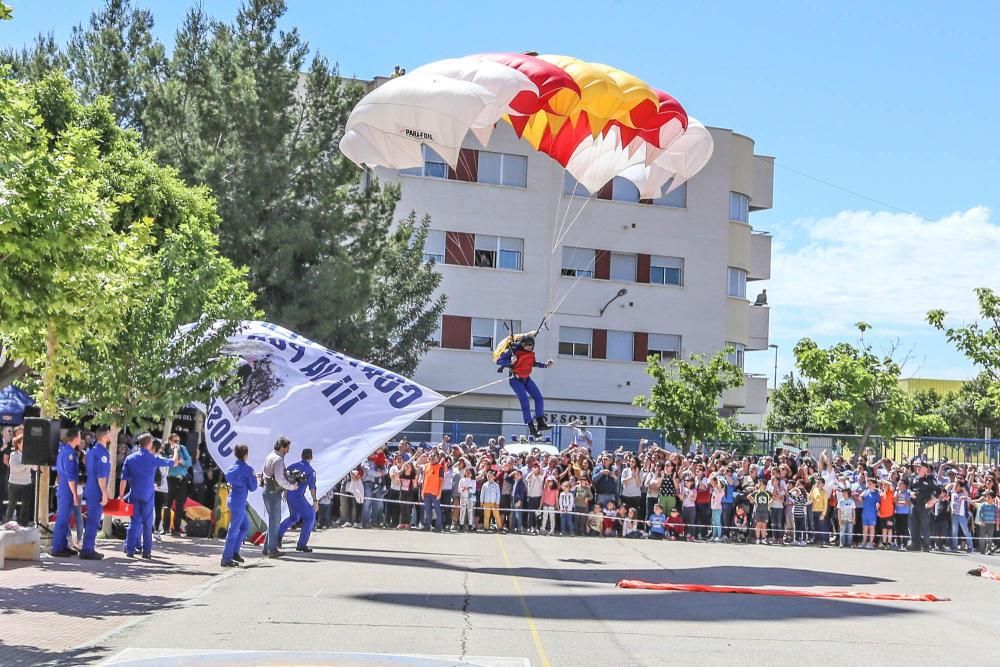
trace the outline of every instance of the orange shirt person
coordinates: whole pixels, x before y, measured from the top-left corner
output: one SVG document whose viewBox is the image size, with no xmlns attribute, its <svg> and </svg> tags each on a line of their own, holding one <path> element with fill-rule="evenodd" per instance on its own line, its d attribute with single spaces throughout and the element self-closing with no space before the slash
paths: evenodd
<svg viewBox="0 0 1000 667">
<path fill-rule="evenodd" d="M 443 529 L 444 521 L 440 500 L 443 480 L 447 465 L 442 459 L 440 452 L 435 451 L 430 454 L 430 462 L 422 465 L 423 477 L 422 493 L 423 497 L 423 522 L 424 530 L 432 530 L 439 533 Z"/>
</svg>

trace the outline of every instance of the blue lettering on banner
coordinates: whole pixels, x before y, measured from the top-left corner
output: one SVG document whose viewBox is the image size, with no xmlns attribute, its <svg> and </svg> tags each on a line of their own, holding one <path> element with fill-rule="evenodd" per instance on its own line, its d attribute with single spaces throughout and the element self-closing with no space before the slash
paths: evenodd
<svg viewBox="0 0 1000 667">
<path fill-rule="evenodd" d="M 290 342 L 289 345 L 290 348 L 296 351 L 296 353 L 289 361 L 293 364 L 299 361 L 304 355 L 305 351 L 305 347 L 299 344 Z"/>
<path fill-rule="evenodd" d="M 219 454 L 224 457 L 228 457 L 233 451 L 230 445 L 237 436 L 237 432 L 233 430 L 229 419 L 223 418 L 223 412 L 221 406 L 216 402 L 212 407 L 208 415 L 206 422 L 207 433 L 216 447 Z"/>
<path fill-rule="evenodd" d="M 339 414 L 344 415 L 356 404 L 368 396 L 352 379 L 349 375 L 345 375 L 344 377 L 322 390 L 322 394 L 328 398 L 330 405 L 337 409 Z"/>
<path fill-rule="evenodd" d="M 399 409 L 405 408 L 415 400 L 422 396 L 422 390 L 418 387 L 412 384 L 406 384 L 398 391 L 393 394 L 389 397 L 389 402 L 392 407 Z"/>
</svg>

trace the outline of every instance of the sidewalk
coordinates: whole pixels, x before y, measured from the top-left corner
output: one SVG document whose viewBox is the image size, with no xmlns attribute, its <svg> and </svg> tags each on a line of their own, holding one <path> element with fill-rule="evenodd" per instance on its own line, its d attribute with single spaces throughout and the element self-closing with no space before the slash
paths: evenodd
<svg viewBox="0 0 1000 667">
<path fill-rule="evenodd" d="M 121 552 L 121 541 L 105 540 L 97 546 L 106 558 L 101 561 L 82 561 L 76 558 L 56 559 L 43 552 L 41 562 L 9 561 L 0 574 L 0 665 L 37 665 L 51 661 L 63 664 L 78 664 L 107 657 L 92 649 L 75 649 L 160 610 L 179 605 L 184 598 L 215 581 L 226 571 L 218 565 L 223 542 L 218 540 L 163 537 L 163 541 L 154 544 L 153 560 L 129 559 Z"/>
</svg>

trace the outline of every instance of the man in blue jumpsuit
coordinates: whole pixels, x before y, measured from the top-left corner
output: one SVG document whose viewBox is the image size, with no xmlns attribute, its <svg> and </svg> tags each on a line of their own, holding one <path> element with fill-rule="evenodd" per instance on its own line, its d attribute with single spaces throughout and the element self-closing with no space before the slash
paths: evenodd
<svg viewBox="0 0 1000 667">
<path fill-rule="evenodd" d="M 84 494 L 87 510 L 83 546 L 79 555 L 79 559 L 100 560 L 105 556 L 95 550 L 96 538 L 103 515 L 103 507 L 109 500 L 108 488 L 110 473 L 110 459 L 108 449 L 110 438 L 107 429 L 98 429 L 96 433 L 96 441 L 86 453 L 86 466 L 87 476 Z"/>
<path fill-rule="evenodd" d="M 175 448 L 173 460 L 152 454 L 153 438 L 150 433 L 143 433 L 137 439 L 138 449 L 127 457 L 123 464 L 119 495 L 124 496 L 127 482 L 130 482 L 129 495 L 124 499 L 133 505 L 134 511 L 127 533 L 124 550 L 128 557 L 134 558 L 141 539 L 142 559 L 151 559 L 155 491 L 154 478 L 156 469 L 160 467 L 171 467 L 179 464 L 180 452 Z"/>
<path fill-rule="evenodd" d="M 287 530 L 301 520 L 302 524 L 296 550 L 302 552 L 313 552 L 312 548 L 308 547 L 308 542 L 315 524 L 316 510 L 318 506 L 316 480 L 316 474 L 310 463 L 313 457 L 312 449 L 307 448 L 302 450 L 302 460 L 289 466 L 287 471 L 299 471 L 304 477 L 295 490 L 287 491 L 286 497 L 290 512 L 290 516 L 279 525 L 278 540 L 279 546 L 283 536 Z M 311 503 L 307 500 L 305 494 L 307 486 L 311 495 Z"/>
<path fill-rule="evenodd" d="M 236 567 L 244 561 L 239 552 L 250 526 L 249 519 L 247 515 L 247 500 L 249 492 L 255 491 L 258 487 L 257 479 L 252 468 L 245 460 L 248 454 L 248 446 L 241 444 L 234 447 L 234 453 L 236 460 L 225 473 L 226 481 L 231 489 L 227 501 L 230 512 L 230 521 L 221 563 L 222 567 Z"/>
<path fill-rule="evenodd" d="M 60 443 L 55 467 L 57 472 L 57 516 L 53 531 L 53 537 L 51 554 L 56 557 L 72 557 L 79 552 L 69 547 L 69 522 L 74 508 L 78 502 L 78 494 L 77 485 L 79 473 L 79 464 L 76 450 L 81 441 L 80 430 L 76 428 L 69 428 L 66 434 L 66 440 Z"/>
</svg>

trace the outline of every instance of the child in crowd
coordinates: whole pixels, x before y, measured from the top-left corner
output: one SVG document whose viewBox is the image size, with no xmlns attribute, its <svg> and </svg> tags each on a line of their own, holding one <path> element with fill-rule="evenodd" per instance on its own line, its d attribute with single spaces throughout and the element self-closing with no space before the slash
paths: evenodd
<svg viewBox="0 0 1000 667">
<path fill-rule="evenodd" d="M 749 517 L 746 510 L 746 506 L 742 503 L 736 505 L 734 516 L 734 524 L 731 533 L 733 541 L 739 543 L 746 543 L 748 539 L 749 521 Z"/>
<path fill-rule="evenodd" d="M 837 505 L 837 511 L 840 528 L 840 543 L 840 548 L 851 547 L 853 543 L 853 537 L 856 505 L 850 488 L 844 488 L 840 490 L 842 496 Z"/>
<path fill-rule="evenodd" d="M 549 535 L 554 535 L 556 526 L 556 517 L 558 506 L 558 502 L 559 490 L 557 481 L 550 477 L 545 482 L 542 493 L 542 517 L 541 521 L 540 532 L 546 532 L 546 525 L 548 525 L 547 531 Z"/>
<path fill-rule="evenodd" d="M 628 509 L 627 517 L 622 521 L 622 534 L 624 538 L 636 539 L 642 537 L 637 516 L 637 511 L 634 507 Z"/>
<path fill-rule="evenodd" d="M 718 475 L 713 474 L 710 479 L 710 492 L 711 526 L 712 526 L 710 539 L 714 542 L 721 542 L 723 537 L 722 526 L 722 502 L 726 494 L 725 486 Z"/>
<path fill-rule="evenodd" d="M 874 541 L 878 516 L 878 507 L 881 499 L 877 487 L 877 479 L 872 477 L 867 479 L 867 488 L 861 493 L 862 509 L 862 541 L 861 548 L 868 549 L 875 549 Z"/>
<path fill-rule="evenodd" d="M 955 485 L 950 497 L 951 523 L 951 547 L 953 551 L 959 549 L 959 536 L 963 535 L 966 540 L 966 552 L 973 553 L 973 542 L 970 531 L 968 519 L 969 519 L 970 498 L 964 481 L 958 481 Z"/>
<path fill-rule="evenodd" d="M 664 514 L 662 505 L 655 503 L 652 514 L 647 519 L 647 523 L 650 539 L 662 540 L 665 537 L 667 516 Z"/>
<path fill-rule="evenodd" d="M 937 496 L 937 500 L 932 510 L 931 531 L 931 548 L 940 551 L 945 551 L 950 540 L 950 523 L 951 519 L 950 510 L 950 493 L 946 489 L 942 489 Z"/>
<path fill-rule="evenodd" d="M 675 507 L 671 509 L 669 517 L 667 519 L 666 526 L 669 536 L 669 541 L 674 541 L 678 539 L 685 539 L 686 527 L 685 523 L 681 515 L 679 508 Z"/>
<path fill-rule="evenodd" d="M 912 497 L 909 488 L 909 483 L 905 480 L 900 480 L 897 485 L 894 495 L 895 502 L 894 513 L 894 530 L 898 546 L 901 550 L 906 547 L 906 541 L 909 535 L 909 519 L 912 507 Z"/>
<path fill-rule="evenodd" d="M 790 493 L 790 498 L 792 502 L 793 518 L 793 529 L 792 544 L 798 546 L 806 546 L 806 517 L 809 510 L 809 503 L 805 487 L 805 481 L 800 479 L 792 489 Z"/>
<path fill-rule="evenodd" d="M 333 500 L 335 496 L 335 489 L 332 488 L 319 498 L 319 509 L 317 521 L 317 528 L 322 529 L 330 528 L 332 524 L 332 518 Z"/>
<path fill-rule="evenodd" d="M 590 507 L 593 499 L 593 494 L 591 488 L 590 479 L 585 475 L 579 479 L 574 489 L 575 503 L 574 510 L 577 515 L 575 518 L 575 523 L 576 533 L 581 535 L 585 534 L 588 517 L 585 515 Z"/>
<path fill-rule="evenodd" d="M 503 525 L 501 516 L 499 511 L 500 491 L 499 485 L 495 480 L 496 474 L 493 470 L 489 470 L 486 475 L 487 481 L 483 484 L 480 497 L 483 508 L 483 529 L 488 531 L 495 530 L 502 530 Z M 495 528 L 491 529 L 491 517 L 495 523 Z"/>
<path fill-rule="evenodd" d="M 686 525 L 687 537 L 689 541 L 696 540 L 697 529 L 695 528 L 697 512 L 697 508 L 696 501 L 698 492 L 694 478 L 689 476 L 684 480 L 680 491 L 681 497 L 681 515 Z"/>
<path fill-rule="evenodd" d="M 513 533 L 523 533 L 525 522 L 525 510 L 527 499 L 527 486 L 523 478 L 522 470 L 516 469 L 513 472 L 514 482 L 512 486 L 511 505 L 510 519 L 508 523 L 513 523 Z"/>
<path fill-rule="evenodd" d="M 881 488 L 878 510 L 879 523 L 881 530 L 881 543 L 880 547 L 883 549 L 891 549 L 893 542 L 894 516 L 895 510 L 895 494 L 893 488 L 892 482 L 888 480 L 883 480 L 880 482 Z"/>
<path fill-rule="evenodd" d="M 757 488 L 749 495 L 749 499 L 753 506 L 755 530 L 755 540 L 757 544 L 765 544 L 767 539 L 767 531 L 769 515 L 769 508 L 772 498 L 772 494 L 767 490 L 764 478 L 759 478 L 757 482 Z"/>
<path fill-rule="evenodd" d="M 603 512 L 604 517 L 602 525 L 602 534 L 606 537 L 610 537 L 615 535 L 615 531 L 617 518 L 617 511 L 615 502 L 609 500 Z"/>
<path fill-rule="evenodd" d="M 586 531 L 586 535 L 591 536 L 600 536 L 602 532 L 602 527 L 604 519 L 604 514 L 599 504 L 594 503 L 591 514 L 587 517 Z"/>
<path fill-rule="evenodd" d="M 460 479 L 458 488 L 459 492 L 460 513 L 457 528 L 459 530 L 467 530 L 471 532 L 475 530 L 475 507 L 477 483 L 474 469 L 470 466 L 465 469 L 464 476 Z"/>
<path fill-rule="evenodd" d="M 985 555 L 993 553 L 993 542 L 1000 514 L 1000 508 L 998 508 L 996 494 L 992 491 L 986 491 L 980 501 L 976 504 L 979 543 L 980 552 Z"/>
<path fill-rule="evenodd" d="M 560 533 L 565 536 L 571 536 L 574 534 L 572 513 L 575 507 L 575 496 L 571 489 L 570 482 L 563 482 L 562 489 L 559 495 L 558 500 L 560 515 Z"/>
</svg>

